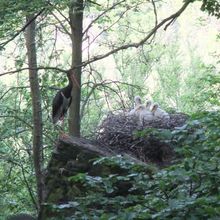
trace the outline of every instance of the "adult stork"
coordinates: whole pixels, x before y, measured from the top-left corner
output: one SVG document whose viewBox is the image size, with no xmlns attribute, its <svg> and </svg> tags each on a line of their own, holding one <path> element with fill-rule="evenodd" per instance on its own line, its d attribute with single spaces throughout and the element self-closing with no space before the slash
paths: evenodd
<svg viewBox="0 0 220 220">
<path fill-rule="evenodd" d="M 69 82 L 67 86 L 59 90 L 55 96 L 52 103 L 52 118 L 53 124 L 57 124 L 59 121 L 63 122 L 65 116 L 69 107 L 70 107 L 72 101 L 71 90 L 72 92 L 73 82 L 75 79 L 73 75 L 72 76 L 70 71 L 66 73 L 68 74 L 67 75 Z"/>
</svg>

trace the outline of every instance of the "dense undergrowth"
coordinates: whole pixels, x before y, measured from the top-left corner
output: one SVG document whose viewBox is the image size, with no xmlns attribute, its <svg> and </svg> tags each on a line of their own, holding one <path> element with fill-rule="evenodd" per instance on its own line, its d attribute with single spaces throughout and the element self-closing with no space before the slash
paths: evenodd
<svg viewBox="0 0 220 220">
<path fill-rule="evenodd" d="M 125 160 L 120 156 L 109 158 L 102 158 L 95 162 L 104 164 L 113 168 L 120 167 L 128 172 L 124 175 L 119 175 L 115 174 L 103 176 L 91 176 L 85 173 L 81 173 L 75 176 L 70 177 L 70 181 L 82 184 L 87 188 L 86 193 L 68 204 L 55 206 L 52 208 L 62 211 L 71 207 L 75 209 L 75 214 L 69 219 L 133 219 L 219 219 L 220 215 L 220 187 L 220 166 L 219 162 L 220 154 L 220 112 L 209 112 L 197 115 L 184 126 L 172 132 L 172 143 L 177 155 L 173 165 L 162 169 L 158 169 L 151 165 L 142 166 Z M 119 185 L 129 188 L 129 192 L 123 192 L 123 187 L 118 188 Z"/>
</svg>

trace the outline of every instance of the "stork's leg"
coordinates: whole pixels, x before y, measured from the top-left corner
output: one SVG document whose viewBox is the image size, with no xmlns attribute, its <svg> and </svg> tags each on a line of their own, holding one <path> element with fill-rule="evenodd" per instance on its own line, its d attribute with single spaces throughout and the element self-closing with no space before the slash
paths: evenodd
<svg viewBox="0 0 220 220">
<path fill-rule="evenodd" d="M 63 116 L 60 120 L 61 124 L 60 125 L 61 128 L 59 137 L 60 136 L 61 138 L 65 138 L 69 137 L 68 134 L 65 133 L 63 127 L 64 122 L 64 118 Z"/>
</svg>

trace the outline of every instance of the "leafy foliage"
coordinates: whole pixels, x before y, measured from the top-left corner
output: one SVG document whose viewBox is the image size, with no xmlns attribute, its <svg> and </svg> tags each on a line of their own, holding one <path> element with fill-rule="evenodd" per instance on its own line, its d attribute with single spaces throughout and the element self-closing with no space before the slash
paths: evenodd
<svg viewBox="0 0 220 220">
<path fill-rule="evenodd" d="M 219 139 L 220 117 L 220 112 L 201 113 L 195 117 L 186 125 L 172 132 L 172 142 L 177 154 L 177 159 L 174 165 L 164 169 L 159 170 L 149 165 L 145 166 L 132 163 L 119 156 L 111 158 L 102 158 L 94 162 L 94 165 L 100 164 L 105 165 L 113 171 L 116 167 L 125 171 L 120 174 L 115 174 L 100 176 L 92 176 L 85 173 L 80 173 L 68 179 L 75 184 L 80 184 L 86 187 L 85 193 L 79 197 L 76 197 L 74 202 L 70 202 L 65 205 L 52 206 L 57 210 L 71 207 L 75 209 L 75 214 L 69 218 L 63 219 L 217 219 L 220 215 L 219 194 L 220 175 L 219 177 L 220 167 L 219 161 L 220 157 Z"/>
<path fill-rule="evenodd" d="M 201 10 L 206 11 L 208 11 L 209 14 L 218 17 L 216 18 L 220 18 L 220 4 L 218 0 L 203 0 L 203 4 L 202 5 Z"/>
<path fill-rule="evenodd" d="M 96 162 L 105 164 L 111 167 L 118 166 L 127 171 L 128 175 L 110 175 L 94 177 L 84 173 L 71 177 L 69 181 L 86 185 L 90 193 L 66 205 L 54 206 L 53 209 L 65 209 L 72 207 L 76 209 L 76 219 L 177 219 L 204 219 L 219 217 L 219 113 L 213 112 L 200 115 L 196 114 L 196 119 L 184 127 L 174 132 L 153 130 L 144 131 L 143 136 L 149 132 L 161 139 L 172 139 L 178 157 L 175 165 L 159 171 L 153 167 L 141 167 L 120 158 L 104 158 Z M 168 42 L 169 46 L 164 45 L 162 39 L 155 39 L 156 44 L 145 45 L 138 50 L 132 50 L 123 51 L 114 56 L 116 68 L 120 74 L 118 83 L 106 81 L 109 73 L 114 75 L 111 69 L 104 75 L 109 65 L 91 65 L 85 69 L 83 77 L 82 98 L 82 106 L 85 102 L 84 111 L 82 115 L 82 126 L 83 134 L 92 136 L 94 129 L 109 109 L 128 108 L 132 106 L 133 96 L 149 94 L 153 98 L 158 101 L 165 107 L 173 107 L 186 112 L 194 112 L 219 107 L 219 74 L 216 67 L 207 65 L 202 61 L 198 55 L 192 53 L 190 66 L 183 63 L 183 57 L 176 42 Z M 1 208 L 0 218 L 4 219 L 6 215 L 21 211 L 36 213 L 34 202 L 36 196 L 33 167 L 31 139 L 32 131 L 31 105 L 30 94 L 26 74 L 17 74 L 16 83 L 11 83 L 9 89 L 7 85 L 0 84 L 0 145 L 0 192 L 1 196 L 0 203 Z M 38 20 L 37 38 L 38 48 L 38 61 L 40 66 L 52 66 L 69 69 L 70 59 L 68 51 L 70 47 L 64 34 L 67 21 L 58 12 L 60 10 L 66 16 L 68 0 L 63 1 L 53 0 L 48 6 L 48 1 L 26 1 L 0 0 L 0 42 L 5 42 L 24 26 L 26 13 L 36 13 L 45 8 L 46 12 Z M 143 8 L 141 2 L 132 0 L 126 2 L 99 19 L 93 24 L 92 35 L 98 30 L 101 37 L 92 39 L 99 48 L 94 54 L 111 49 L 126 42 L 135 42 L 140 36 L 144 36 L 146 32 L 154 23 L 152 6 L 147 4 Z M 53 129 L 50 121 L 51 101 L 57 89 L 66 85 L 66 77 L 46 68 L 44 72 L 39 71 L 42 98 L 43 102 L 44 146 L 45 167 L 50 156 L 55 137 L 59 131 Z M 14 50 L 10 45 L 6 48 L 5 59 L 11 60 L 1 68 L 9 70 L 13 67 L 19 69 L 25 66 L 26 60 L 26 53 L 24 49 L 23 34 L 15 43 L 18 47 Z M 86 0 L 86 24 L 106 9 L 110 1 L 96 1 L 102 4 L 101 7 Z M 219 18 L 219 0 L 203 0 L 202 9 Z M 118 184 L 124 186 L 128 183 L 132 185 L 128 195 L 114 195 L 119 192 Z M 62 28 L 57 20 L 51 14 L 54 8 L 59 15 L 62 19 Z M 158 79 L 153 80 L 149 77 L 151 72 L 158 74 Z M 151 85 L 157 80 L 156 89 L 153 93 Z M 57 44 L 57 36 L 65 39 Z M 89 37 L 85 36 L 85 40 L 90 44 Z M 175 41 L 180 40 L 175 36 Z"/>
</svg>

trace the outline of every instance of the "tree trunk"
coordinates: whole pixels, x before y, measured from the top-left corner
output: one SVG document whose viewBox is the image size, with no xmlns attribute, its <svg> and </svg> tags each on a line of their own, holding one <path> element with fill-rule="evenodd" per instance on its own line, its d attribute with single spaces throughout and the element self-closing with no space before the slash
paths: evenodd
<svg viewBox="0 0 220 220">
<path fill-rule="evenodd" d="M 70 23 L 71 29 L 72 51 L 72 74 L 74 78 L 72 93 L 72 103 L 70 108 L 69 119 L 69 131 L 70 135 L 77 137 L 80 137 L 80 110 L 81 88 L 81 67 L 75 68 L 77 66 L 81 65 L 82 61 L 82 39 L 83 33 L 82 35 L 83 27 L 83 0 L 76 0 L 70 2 L 69 13 Z"/>
<path fill-rule="evenodd" d="M 28 58 L 29 74 L 29 80 L 30 84 L 32 101 L 33 127 L 33 157 L 36 179 L 37 185 L 38 203 L 38 207 L 39 209 L 41 203 L 43 200 L 43 179 L 42 170 L 43 154 L 42 150 L 43 148 L 42 125 L 42 119 L 41 98 L 39 86 L 38 75 L 36 68 L 37 68 L 36 47 L 35 38 L 35 21 L 33 20 L 28 27 L 27 27 L 25 36 L 26 40 L 26 45 Z M 30 15 L 26 17 L 27 22 L 31 20 L 31 18 L 32 20 L 34 15 Z"/>
</svg>

